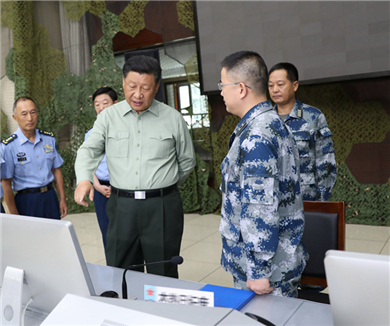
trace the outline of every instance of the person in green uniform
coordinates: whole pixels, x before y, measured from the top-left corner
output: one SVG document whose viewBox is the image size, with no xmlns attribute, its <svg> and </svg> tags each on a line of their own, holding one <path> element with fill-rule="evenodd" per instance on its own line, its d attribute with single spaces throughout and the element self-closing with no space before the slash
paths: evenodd
<svg viewBox="0 0 390 326">
<path fill-rule="evenodd" d="M 111 195 L 106 207 L 109 220 L 107 235 L 107 265 L 126 269 L 129 265 L 168 260 L 179 254 L 183 230 L 183 211 L 181 199 L 177 186 L 182 184 L 195 166 L 195 154 L 193 144 L 185 121 L 178 111 L 154 99 L 159 87 L 161 78 L 161 67 L 156 59 L 146 56 L 135 56 L 127 60 L 123 68 L 123 83 L 125 100 L 115 104 L 111 108 L 100 113 L 88 138 L 78 150 L 75 165 L 77 184 L 74 196 L 76 202 L 81 205 L 89 206 L 84 199 L 86 195 L 93 201 L 93 175 L 105 153 L 112 187 Z M 155 264 L 147 267 L 148 273 L 178 278 L 177 266 L 172 264 Z"/>
</svg>

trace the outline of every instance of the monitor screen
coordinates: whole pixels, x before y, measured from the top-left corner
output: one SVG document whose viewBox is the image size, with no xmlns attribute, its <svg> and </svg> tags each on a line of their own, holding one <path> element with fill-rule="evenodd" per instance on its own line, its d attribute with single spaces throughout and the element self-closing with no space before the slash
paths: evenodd
<svg viewBox="0 0 390 326">
<path fill-rule="evenodd" d="M 389 39 L 390 35 L 389 22 L 389 1 L 194 1 L 197 31 L 199 74 L 202 94 L 219 93 L 217 84 L 220 80 L 221 62 L 227 55 L 244 50 L 256 51 L 263 57 L 269 69 L 278 62 L 291 62 L 298 68 L 300 84 L 313 84 L 385 76 L 390 76 L 389 61 Z"/>
<path fill-rule="evenodd" d="M 390 325 L 390 256 L 384 255 L 350 252 L 333 250 L 329 250 L 326 254 L 324 262 L 334 325 L 338 326 L 361 325 Z"/>
<path fill-rule="evenodd" d="M 4 272 L 7 266 L 24 270 L 25 280 L 28 284 L 24 286 L 28 291 L 33 300 L 28 309 L 49 313 L 60 302 L 67 293 L 89 296 L 95 294 L 93 287 L 72 222 L 14 215 L 1 214 L 0 219 L 1 241 L 1 255 L 0 286 L 2 285 Z"/>
</svg>

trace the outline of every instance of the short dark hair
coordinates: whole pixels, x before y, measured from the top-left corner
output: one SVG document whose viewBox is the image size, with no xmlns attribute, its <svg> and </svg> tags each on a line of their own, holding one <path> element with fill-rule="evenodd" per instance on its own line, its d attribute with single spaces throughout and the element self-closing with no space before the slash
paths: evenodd
<svg viewBox="0 0 390 326">
<path fill-rule="evenodd" d="M 125 79 L 130 71 L 136 72 L 140 74 L 154 74 L 154 80 L 156 85 L 161 79 L 162 70 L 160 65 L 158 61 L 154 58 L 149 56 L 142 55 L 138 55 L 129 58 L 125 63 L 123 67 L 123 75 Z"/>
<path fill-rule="evenodd" d="M 262 94 L 266 94 L 268 86 L 268 72 L 267 67 L 262 57 L 258 53 L 251 51 L 240 51 L 227 56 L 221 63 L 222 67 L 226 69 L 227 72 L 237 78 L 236 82 L 243 82 L 247 83 L 256 93 Z"/>
<path fill-rule="evenodd" d="M 105 94 L 109 95 L 113 102 L 117 101 L 117 94 L 112 88 L 108 87 L 102 87 L 98 89 L 97 89 L 93 95 L 92 98 L 93 102 L 97 96 L 100 95 Z"/>
<path fill-rule="evenodd" d="M 37 107 L 35 101 L 31 98 L 26 96 L 22 96 L 22 97 L 17 98 L 13 104 L 13 112 L 14 114 L 18 103 L 18 102 L 23 101 L 32 101 L 34 103 L 35 107 Z"/>
<path fill-rule="evenodd" d="M 270 69 L 269 74 L 270 75 L 273 71 L 278 70 L 285 70 L 287 73 L 287 79 L 293 83 L 299 80 L 298 70 L 297 69 L 293 64 L 286 62 L 281 62 L 277 64 L 276 64 Z"/>
</svg>

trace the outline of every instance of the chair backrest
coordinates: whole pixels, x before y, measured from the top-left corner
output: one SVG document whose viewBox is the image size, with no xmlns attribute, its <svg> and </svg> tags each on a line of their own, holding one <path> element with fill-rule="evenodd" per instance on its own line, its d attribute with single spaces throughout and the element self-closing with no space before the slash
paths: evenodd
<svg viewBox="0 0 390 326">
<path fill-rule="evenodd" d="M 337 202 L 326 202 L 304 201 L 305 227 L 302 241 L 310 256 L 308 263 L 302 275 L 301 283 L 323 286 L 327 286 L 325 273 L 324 260 L 326 251 L 331 250 L 345 250 L 345 204 L 343 201 Z"/>
</svg>

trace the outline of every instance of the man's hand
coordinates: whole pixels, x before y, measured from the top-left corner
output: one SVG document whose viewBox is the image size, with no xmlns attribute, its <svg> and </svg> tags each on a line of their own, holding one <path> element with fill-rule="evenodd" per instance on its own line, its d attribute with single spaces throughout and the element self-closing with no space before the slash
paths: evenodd
<svg viewBox="0 0 390 326">
<path fill-rule="evenodd" d="M 68 209 L 67 204 L 65 198 L 64 200 L 60 200 L 60 204 L 59 202 L 60 207 L 61 219 L 62 219 L 67 215 Z"/>
<path fill-rule="evenodd" d="M 99 185 L 95 185 L 94 183 L 94 188 L 104 196 L 107 198 L 109 198 L 111 193 L 111 186 Z"/>
<path fill-rule="evenodd" d="M 270 293 L 274 290 L 272 289 L 274 288 L 270 287 L 269 279 L 265 279 L 256 279 L 253 281 L 252 281 L 248 279 L 246 284 L 248 288 L 257 294 L 261 295 Z"/>
<path fill-rule="evenodd" d="M 99 180 L 96 175 L 95 173 L 93 177 L 94 182 L 93 187 L 94 187 L 96 191 L 100 192 L 101 194 L 107 198 L 109 198 L 111 193 L 111 186 L 109 186 L 101 185 Z"/>
<path fill-rule="evenodd" d="M 80 205 L 88 207 L 88 203 L 84 200 L 84 196 L 89 195 L 89 200 L 93 201 L 94 195 L 94 189 L 90 181 L 86 180 L 84 180 L 80 182 L 76 188 L 74 195 L 75 202 Z"/>
</svg>

